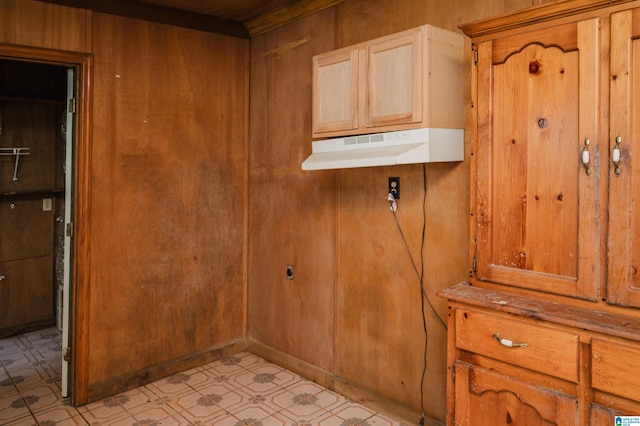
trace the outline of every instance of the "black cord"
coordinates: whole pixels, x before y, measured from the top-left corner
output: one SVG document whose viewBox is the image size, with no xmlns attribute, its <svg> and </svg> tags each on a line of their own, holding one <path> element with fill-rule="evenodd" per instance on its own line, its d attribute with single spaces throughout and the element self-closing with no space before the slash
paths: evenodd
<svg viewBox="0 0 640 426">
<path fill-rule="evenodd" d="M 440 319 L 430 302 L 424 288 L 424 251 L 426 236 L 426 223 L 427 219 L 426 210 L 427 184 L 426 167 L 423 163 L 423 222 L 420 253 L 421 265 L 420 283 L 421 299 L 421 311 L 425 338 L 423 356 L 423 368 L 420 385 L 420 393 L 421 415 L 420 426 L 424 426 L 424 385 L 427 369 L 427 353 L 429 336 L 428 335 L 425 308 L 425 298 L 427 300 L 437 318 Z"/>
<path fill-rule="evenodd" d="M 424 252 L 426 237 L 426 224 L 427 220 L 426 211 L 427 183 L 426 166 L 427 165 L 423 164 L 423 222 L 420 251 L 421 265 L 420 272 L 418 269 L 409 247 L 408 242 L 397 218 L 396 211 L 393 207 L 393 200 L 390 196 L 391 211 L 401 236 L 420 285 L 421 301 L 421 308 L 423 327 L 425 337 L 423 353 L 423 367 L 420 384 L 420 395 L 421 413 L 420 426 L 424 426 L 424 385 L 427 369 L 427 364 L 428 334 L 425 307 L 425 300 L 436 317 L 444 328 L 447 329 L 447 325 L 437 313 L 426 292 L 424 284 Z"/>
<path fill-rule="evenodd" d="M 414 270 L 420 284 L 420 288 L 423 301 L 426 300 L 430 308 L 435 316 L 446 330 L 447 326 L 444 320 L 439 316 L 428 295 L 424 287 L 424 260 L 423 256 L 425 243 L 426 229 L 426 170 L 423 170 L 424 180 L 424 191 L 423 214 L 423 223 L 421 247 L 421 257 L 422 261 L 421 268 L 421 273 L 418 269 L 409 248 L 408 243 L 397 217 L 396 213 L 392 208 L 393 217 L 400 233 Z M 426 318 L 425 323 L 426 325 Z"/>
</svg>

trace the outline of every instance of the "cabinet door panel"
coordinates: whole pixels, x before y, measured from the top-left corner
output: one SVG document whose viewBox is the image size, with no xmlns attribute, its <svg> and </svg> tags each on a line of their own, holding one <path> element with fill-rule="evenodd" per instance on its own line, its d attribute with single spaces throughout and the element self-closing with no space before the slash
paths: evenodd
<svg viewBox="0 0 640 426">
<path fill-rule="evenodd" d="M 622 344 L 594 338 L 592 342 L 592 387 L 597 389 L 635 401 L 640 402 L 640 395 L 638 391 L 638 384 L 640 381 L 640 366 L 637 361 L 637 356 L 640 351 L 640 345 L 634 344 Z"/>
<path fill-rule="evenodd" d="M 380 42 L 372 42 L 368 48 L 367 67 L 367 81 L 368 85 L 366 123 L 368 127 L 419 122 L 422 118 L 422 29 L 418 29 L 391 39 L 385 39 Z"/>
<path fill-rule="evenodd" d="M 358 98 L 359 94 L 358 85 L 359 62 L 358 47 L 341 49 L 327 54 L 317 56 L 313 58 L 313 128 L 314 136 L 325 132 L 356 129 L 358 125 Z"/>
<path fill-rule="evenodd" d="M 550 425 L 575 426 L 579 425 L 578 404 L 578 398 L 566 395 L 538 386 L 532 385 L 498 373 L 458 361 L 455 365 L 456 378 L 455 385 L 455 424 L 467 426 L 523 425 L 532 426 L 545 426 Z"/>
<path fill-rule="evenodd" d="M 632 154 L 640 142 L 640 75 L 639 71 L 640 62 L 640 8 L 613 14 L 611 24 L 611 119 L 610 154 L 616 148 L 616 137 L 621 137 L 620 151 L 619 174 L 616 174 L 615 167 L 610 161 L 610 195 L 608 256 L 609 260 L 607 298 L 610 303 L 622 305 L 640 307 L 640 276 L 638 272 L 640 265 L 640 168 Z"/>
<path fill-rule="evenodd" d="M 589 176 L 579 159 L 586 138 L 590 138 L 589 151 L 595 159 L 598 142 L 597 122 L 589 111 L 597 106 L 597 24 L 596 19 L 564 26 L 559 33 L 572 35 L 546 46 L 537 41 L 544 38 L 544 34 L 530 33 L 528 38 L 518 37 L 519 45 L 501 40 L 500 49 L 513 45 L 514 51 L 494 56 L 492 41 L 479 44 L 478 81 L 478 136 L 476 188 L 477 248 L 477 278 L 542 291 L 591 299 L 598 298 L 598 178 L 595 162 L 591 162 Z"/>
<path fill-rule="evenodd" d="M 53 293 L 53 278 L 51 256 L 6 262 L 0 262 L 0 274 L 3 278 L 0 282 L 0 325 L 0 329 L 22 325 L 37 321 L 54 318 Z"/>
<path fill-rule="evenodd" d="M 0 202 L 0 262 L 14 260 L 46 256 L 50 255 L 53 249 L 53 226 L 54 222 L 53 209 L 43 212 L 43 198 L 30 198 L 24 199 L 4 200 Z"/>
<path fill-rule="evenodd" d="M 615 426 L 621 423 L 616 423 L 616 417 L 626 415 L 628 416 L 633 414 L 624 414 L 620 412 L 607 407 L 602 406 L 594 403 L 590 408 L 590 426 Z"/>
<path fill-rule="evenodd" d="M 0 132 L 0 148 L 29 148 L 28 155 L 20 156 L 17 172 L 15 168 L 15 155 L 0 156 L 0 192 L 5 193 L 55 189 L 56 177 L 55 165 L 56 161 L 56 143 L 59 136 L 58 125 L 62 116 L 62 107 L 52 104 L 43 104 L 24 102 L 6 102 L 0 106 L 0 119 L 2 128 Z M 14 172 L 17 178 L 14 182 Z"/>
</svg>

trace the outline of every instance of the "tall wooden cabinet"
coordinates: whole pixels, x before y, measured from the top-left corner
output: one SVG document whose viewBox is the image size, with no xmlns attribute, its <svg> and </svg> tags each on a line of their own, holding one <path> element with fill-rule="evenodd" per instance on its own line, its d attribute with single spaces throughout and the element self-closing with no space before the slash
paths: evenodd
<svg viewBox="0 0 640 426">
<path fill-rule="evenodd" d="M 450 301 L 449 348 L 448 424 L 477 425 L 612 425 L 616 415 L 640 415 L 640 368 L 635 360 L 640 356 L 640 211 L 640 167 L 634 163 L 633 150 L 640 141 L 640 18 L 640 1 L 603 1 L 567 0 L 461 26 L 473 42 L 471 120 L 470 124 L 472 171 L 470 282 L 440 292 Z"/>
</svg>

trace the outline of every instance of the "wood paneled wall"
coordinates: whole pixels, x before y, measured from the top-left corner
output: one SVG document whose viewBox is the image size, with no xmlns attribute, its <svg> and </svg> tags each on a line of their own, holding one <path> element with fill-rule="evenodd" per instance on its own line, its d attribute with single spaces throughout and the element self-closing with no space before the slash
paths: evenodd
<svg viewBox="0 0 640 426">
<path fill-rule="evenodd" d="M 0 42 L 5 43 L 42 48 L 81 52 L 89 52 L 91 31 L 90 12 L 83 10 L 44 4 L 36 1 L 6 0 L 0 0 L 0 6 L 2 13 L 0 17 Z"/>
<path fill-rule="evenodd" d="M 326 372 L 335 380 L 393 400 L 418 412 L 423 340 L 418 283 L 386 202 L 387 176 L 401 176 L 402 188 L 398 216 L 414 258 L 419 255 L 422 218 L 423 181 L 421 165 L 337 171 L 301 172 L 300 163 L 311 151 L 311 59 L 312 55 L 427 23 L 453 29 L 461 23 L 532 5 L 542 0 L 429 0 L 350 0 L 251 40 L 250 96 L 247 77 L 249 42 L 183 29 L 26 0 L 0 0 L 0 42 L 93 54 L 91 139 L 83 158 L 91 158 L 87 195 L 90 240 L 81 301 L 83 344 L 83 393 L 75 398 L 81 403 L 184 367 L 183 360 L 243 337 L 248 296 L 248 335 L 257 342 Z M 427 235 L 424 258 L 427 289 L 440 316 L 446 316 L 445 302 L 434 299 L 435 291 L 467 278 L 468 224 L 468 166 L 466 162 L 457 165 L 427 165 Z M 424 403 L 429 417 L 445 418 L 445 332 L 436 317 L 427 311 L 429 338 L 428 369 Z M 286 265 L 294 265 L 294 280 L 286 280 Z M 249 98 L 251 123 L 247 118 Z"/>
<path fill-rule="evenodd" d="M 424 178 L 421 165 L 314 172 L 301 172 L 300 164 L 310 153 L 311 59 L 313 55 L 428 23 L 455 31 L 460 23 L 538 4 L 529 0 L 482 1 L 460 0 L 348 0 L 338 6 L 252 40 L 251 82 L 249 268 L 249 335 L 261 344 L 326 371 L 331 386 L 368 398 L 379 396 L 411 409 L 416 422 L 420 407 L 420 379 L 422 370 L 424 336 L 420 308 L 419 283 L 386 200 L 387 177 L 400 176 L 402 195 L 397 216 L 412 254 L 420 268 L 420 246 L 423 217 Z M 437 290 L 468 279 L 469 162 L 426 166 L 426 238 L 424 256 L 426 290 L 439 316 L 446 322 L 446 302 L 435 297 Z M 428 351 L 424 403 L 426 416 L 444 420 L 446 377 L 446 330 L 427 306 Z M 289 263 L 295 264 L 295 279 L 287 282 L 284 271 Z M 465 99 L 470 99 L 470 87 L 465 88 Z"/>
<path fill-rule="evenodd" d="M 75 403 L 83 403 L 185 368 L 212 349 L 244 337 L 246 294 L 245 240 L 246 154 L 249 41 L 169 26 L 25 0 L 0 0 L 0 43 L 83 52 L 93 55 L 91 137 L 79 156 L 89 160 L 90 178 L 82 183 L 88 205 L 75 207 L 87 213 L 77 218 L 89 235 L 88 252 L 80 256 L 88 262 L 79 265 L 87 279 L 74 282 L 78 295 L 74 334 L 83 336 L 73 362 L 81 366 L 76 375 Z"/>
<path fill-rule="evenodd" d="M 95 77 L 93 119 L 91 245 L 92 249 L 91 282 L 98 283 L 89 294 L 89 358 L 102 360 L 90 365 L 89 383 L 103 383 L 107 387 L 110 380 L 204 350 L 243 336 L 244 299 L 243 276 L 246 111 L 248 51 L 248 41 L 96 13 L 93 20 L 93 45 Z"/>
<path fill-rule="evenodd" d="M 311 129 L 311 76 L 308 59 L 318 51 L 332 50 L 335 40 L 326 30 L 334 26 L 335 10 L 329 9 L 273 32 L 267 37 L 259 37 L 253 40 L 252 58 L 250 147 L 249 270 L 249 327 L 251 336 L 258 341 L 327 370 L 333 370 L 334 336 L 335 276 L 336 272 L 337 176 L 335 172 L 302 172 L 300 165 L 309 153 Z M 287 280 L 286 269 L 289 264 L 294 266 L 294 280 Z"/>
</svg>

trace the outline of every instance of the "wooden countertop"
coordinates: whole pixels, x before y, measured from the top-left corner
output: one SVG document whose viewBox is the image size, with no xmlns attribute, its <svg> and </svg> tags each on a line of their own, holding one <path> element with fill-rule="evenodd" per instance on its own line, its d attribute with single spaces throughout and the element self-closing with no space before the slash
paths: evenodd
<svg viewBox="0 0 640 426">
<path fill-rule="evenodd" d="M 546 321 L 633 340 L 640 341 L 640 319 L 607 312 L 526 297 L 480 288 L 467 283 L 461 283 L 440 291 L 437 295 L 455 302 L 461 303 Z"/>
</svg>

